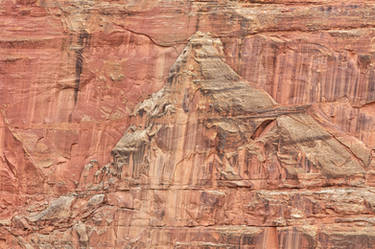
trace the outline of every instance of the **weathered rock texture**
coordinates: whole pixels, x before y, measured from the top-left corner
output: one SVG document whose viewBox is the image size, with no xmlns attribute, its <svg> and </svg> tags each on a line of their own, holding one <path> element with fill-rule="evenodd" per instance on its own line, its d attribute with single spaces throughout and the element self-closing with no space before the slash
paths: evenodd
<svg viewBox="0 0 375 249">
<path fill-rule="evenodd" d="M 222 0 L 202 1 L 184 0 L 100 1 L 0 0 L 0 248 L 42 249 L 47 248 L 229 248 L 283 249 L 312 248 L 375 248 L 375 74 L 374 70 L 375 4 L 366 0 L 337 3 L 329 0 L 271 0 L 249 1 Z"/>
</svg>

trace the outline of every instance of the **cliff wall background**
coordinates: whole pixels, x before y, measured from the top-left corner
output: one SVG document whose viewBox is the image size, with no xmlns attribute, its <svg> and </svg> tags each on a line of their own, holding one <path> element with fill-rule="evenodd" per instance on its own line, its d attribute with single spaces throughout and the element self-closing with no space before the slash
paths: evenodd
<svg viewBox="0 0 375 249">
<path fill-rule="evenodd" d="M 302 248 L 375 248 L 375 176 L 374 165 L 375 131 L 375 5 L 374 1 L 282 0 L 239 1 L 233 0 L 138 0 L 96 1 L 0 0 L 0 248 Z"/>
</svg>

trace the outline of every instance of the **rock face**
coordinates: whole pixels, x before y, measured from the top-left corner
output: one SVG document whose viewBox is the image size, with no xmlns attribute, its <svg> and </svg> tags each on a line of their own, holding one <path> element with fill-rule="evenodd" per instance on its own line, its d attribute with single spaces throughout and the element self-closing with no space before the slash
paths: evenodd
<svg viewBox="0 0 375 249">
<path fill-rule="evenodd" d="M 0 1 L 0 248 L 181 248 L 254 248 L 258 249 L 337 248 L 375 248 L 375 133 L 374 29 L 375 4 L 365 0 L 340 3 L 327 0 L 193 1 L 87 1 Z"/>
</svg>

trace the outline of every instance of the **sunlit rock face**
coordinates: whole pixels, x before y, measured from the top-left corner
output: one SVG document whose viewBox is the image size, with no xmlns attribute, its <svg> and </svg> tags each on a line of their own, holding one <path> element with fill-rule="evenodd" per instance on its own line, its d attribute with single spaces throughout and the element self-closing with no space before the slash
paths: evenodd
<svg viewBox="0 0 375 249">
<path fill-rule="evenodd" d="M 375 177 L 374 162 L 375 131 L 374 30 L 375 3 L 365 0 L 340 3 L 327 0 L 211 1 L 26 1 L 0 0 L 0 248 L 238 248 L 286 249 L 309 248 L 375 248 Z"/>
</svg>

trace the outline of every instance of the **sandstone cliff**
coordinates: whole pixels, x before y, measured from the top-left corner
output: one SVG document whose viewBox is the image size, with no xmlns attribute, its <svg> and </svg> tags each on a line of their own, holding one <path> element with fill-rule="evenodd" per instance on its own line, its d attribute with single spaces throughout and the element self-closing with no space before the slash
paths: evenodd
<svg viewBox="0 0 375 249">
<path fill-rule="evenodd" d="M 340 3 L 327 0 L 197 1 L 23 1 L 1 0 L 0 9 L 0 248 L 325 248 L 375 248 L 375 165 L 373 148 L 375 144 L 375 98 L 373 30 L 375 11 L 375 4 L 365 0 Z"/>
</svg>

